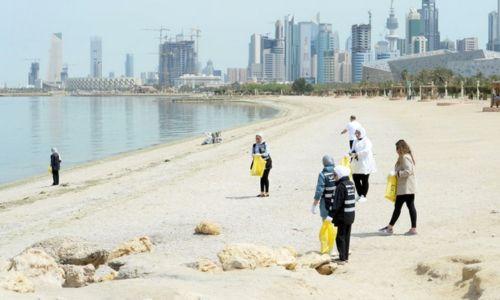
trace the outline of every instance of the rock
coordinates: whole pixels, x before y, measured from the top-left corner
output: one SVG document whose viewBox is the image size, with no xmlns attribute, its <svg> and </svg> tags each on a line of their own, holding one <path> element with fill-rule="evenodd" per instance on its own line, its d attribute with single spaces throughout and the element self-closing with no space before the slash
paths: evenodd
<svg viewBox="0 0 500 300">
<path fill-rule="evenodd" d="M 7 290 L 19 293 L 32 293 L 35 291 L 35 287 L 32 281 L 28 278 L 22 273 L 18 272 L 7 272 L 2 276 L 0 276 L 0 287 Z"/>
<path fill-rule="evenodd" d="M 86 286 L 89 284 L 94 282 L 95 267 L 91 264 L 85 266 L 69 265 L 63 265 L 62 267 L 65 272 L 65 281 L 63 285 L 64 287 L 68 287 L 77 288 Z"/>
<path fill-rule="evenodd" d="M 295 262 L 293 263 L 292 263 L 284 265 L 285 269 L 291 271 L 296 271 L 297 267 L 297 263 Z"/>
<path fill-rule="evenodd" d="M 80 238 L 72 237 L 55 237 L 40 242 L 33 245 L 32 248 L 40 248 L 55 259 L 60 264 L 64 264 L 86 266 L 84 265 L 92 264 L 96 267 L 105 263 L 106 263 L 109 253 L 109 252 L 94 244 L 88 242 Z"/>
<path fill-rule="evenodd" d="M 471 286 L 478 297 L 476 298 L 485 299 L 499 299 L 500 291 L 500 262 L 495 263 L 488 263 L 486 266 L 485 264 L 483 269 L 475 274 L 473 278 Z"/>
<path fill-rule="evenodd" d="M 308 253 L 298 257 L 297 261 L 299 266 L 304 267 L 315 269 L 325 264 L 330 263 L 331 259 L 329 255 L 328 254 L 324 254 L 322 255 L 318 253 L 314 252 L 309 252 L 311 253 Z"/>
<path fill-rule="evenodd" d="M 149 253 L 143 253 L 139 254 L 120 257 L 108 262 L 108 266 L 114 270 L 119 272 L 116 279 L 121 279 L 144 278 L 148 277 L 154 274 L 158 274 L 167 269 L 169 267 L 165 264 L 165 260 L 161 257 L 157 255 L 156 256 Z"/>
<path fill-rule="evenodd" d="M 231 245 L 227 245 L 223 250 L 218 253 L 218 257 L 225 272 L 226 271 L 236 269 L 253 269 L 259 267 L 268 267 L 276 264 L 275 254 L 272 249 L 264 246 L 259 246 L 251 244 L 233 244 Z"/>
<path fill-rule="evenodd" d="M 102 265 L 95 271 L 94 278 L 94 282 L 100 282 L 111 281 L 118 277 L 118 272 L 114 270 L 110 267 L 106 265 Z"/>
<path fill-rule="evenodd" d="M 139 237 L 126 242 L 118 247 L 111 251 L 108 257 L 108 260 L 113 260 L 113 259 L 128 255 L 147 252 L 152 252 L 154 247 L 149 237 L 145 236 Z"/>
<path fill-rule="evenodd" d="M 208 259 L 202 258 L 196 263 L 196 267 L 199 271 L 204 272 L 208 272 L 212 273 L 221 272 L 222 270 L 222 268 L 218 265 L 212 261 Z"/>
<path fill-rule="evenodd" d="M 447 260 L 437 260 L 439 261 L 422 262 L 417 265 L 416 272 L 419 275 L 427 275 L 435 279 L 439 279 L 443 280 L 452 279 L 460 280 L 459 275 L 461 272 L 462 266 L 456 263 L 451 262 Z"/>
<path fill-rule="evenodd" d="M 467 265 L 463 267 L 462 272 L 462 280 L 465 281 L 473 278 L 475 274 L 482 270 L 482 268 L 481 264 L 470 264 L 472 265 Z"/>
<path fill-rule="evenodd" d="M 221 231 L 220 226 L 217 224 L 212 222 L 206 221 L 204 221 L 202 222 L 196 226 L 195 230 L 195 234 L 210 235 L 219 235 Z"/>
<path fill-rule="evenodd" d="M 457 263 L 465 264 L 465 265 L 481 263 L 481 259 L 477 258 L 478 257 L 466 256 L 453 256 L 448 259 L 452 262 Z"/>
<path fill-rule="evenodd" d="M 338 266 L 339 265 L 330 262 L 330 263 L 325 264 L 320 266 L 316 268 L 316 270 L 319 274 L 328 276 L 331 275 L 337 270 Z"/>
<path fill-rule="evenodd" d="M 0 273 L 5 272 L 9 270 L 10 270 L 12 262 L 8 260 L 4 260 L 0 259 Z"/>
<path fill-rule="evenodd" d="M 277 265 L 281 266 L 285 266 L 290 265 L 296 262 L 297 254 L 297 252 L 291 247 L 284 247 L 279 249 L 275 250 L 275 260 Z"/>
<path fill-rule="evenodd" d="M 12 258 L 10 272 L 17 272 L 21 273 L 33 282 L 36 286 L 40 285 L 45 286 L 45 285 L 52 286 L 61 287 L 64 282 L 64 270 L 56 263 L 55 259 L 46 253 L 42 249 L 30 248 L 20 254 Z"/>
</svg>

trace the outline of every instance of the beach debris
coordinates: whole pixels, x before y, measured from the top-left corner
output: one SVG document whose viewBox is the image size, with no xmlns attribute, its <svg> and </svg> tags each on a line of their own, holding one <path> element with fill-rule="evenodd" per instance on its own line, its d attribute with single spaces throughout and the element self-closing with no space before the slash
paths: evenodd
<svg viewBox="0 0 500 300">
<path fill-rule="evenodd" d="M 64 270 L 57 264 L 56 260 L 41 249 L 29 248 L 11 259 L 11 265 L 7 273 L 14 272 L 18 272 L 27 278 L 36 286 L 51 286 L 60 287 L 64 282 Z"/>
<path fill-rule="evenodd" d="M 203 259 L 198 260 L 195 265 L 196 265 L 196 269 L 202 272 L 215 273 L 222 272 L 222 267 L 218 265 L 214 262 L 206 258 L 201 258 Z"/>
<path fill-rule="evenodd" d="M 112 260 L 120 257 L 135 254 L 147 252 L 152 252 L 154 247 L 153 244 L 148 236 L 141 236 L 143 237 L 138 237 L 128 241 L 120 245 L 109 253 L 108 260 Z"/>
<path fill-rule="evenodd" d="M 170 159 L 165 159 L 164 162 L 167 163 L 171 161 Z"/>
<path fill-rule="evenodd" d="M 316 270 L 319 274 L 327 276 L 331 275 L 337 270 L 338 266 L 337 264 L 331 262 L 322 265 L 316 268 Z"/>
<path fill-rule="evenodd" d="M 63 265 L 62 267 L 65 273 L 65 281 L 62 287 L 68 287 L 77 288 L 86 286 L 94 282 L 95 267 L 91 264 L 85 266 L 69 265 Z"/>
<path fill-rule="evenodd" d="M 315 269 L 321 266 L 330 262 L 331 260 L 330 256 L 327 254 L 320 254 L 316 252 L 310 252 L 298 257 L 297 262 L 299 266 L 304 267 Z"/>
<path fill-rule="evenodd" d="M 60 264 L 80 265 L 84 266 L 92 263 L 96 268 L 100 265 L 105 264 L 108 259 L 109 252 L 102 248 L 83 239 L 75 237 L 53 237 L 35 244 L 30 247 L 35 248 L 39 248 L 44 250 L 47 254 L 51 256 Z"/>
<path fill-rule="evenodd" d="M 106 265 L 102 265 L 96 270 L 95 271 L 94 278 L 94 282 L 102 282 L 111 281 L 115 279 L 118 275 L 118 272 L 114 270 L 110 267 Z"/>
<path fill-rule="evenodd" d="M 224 142 L 223 141 L 221 130 L 216 132 L 206 132 L 205 135 L 205 139 L 202 143 L 202 145 L 216 144 Z"/>
<path fill-rule="evenodd" d="M 203 221 L 195 227 L 195 234 L 210 235 L 220 235 L 221 230 L 219 225 L 213 222 L 207 221 Z"/>
<path fill-rule="evenodd" d="M 233 244 L 231 245 L 227 245 L 223 250 L 218 253 L 218 257 L 222 265 L 223 270 L 226 271 L 237 269 L 254 269 L 258 267 L 269 267 L 276 264 L 275 254 L 273 250 L 268 247 L 249 244 Z"/>
<path fill-rule="evenodd" d="M 32 293 L 35 291 L 35 287 L 32 281 L 26 277 L 23 273 L 19 272 L 7 272 L 9 273 L 0 274 L 0 287 L 6 290 L 18 293 Z"/>
</svg>

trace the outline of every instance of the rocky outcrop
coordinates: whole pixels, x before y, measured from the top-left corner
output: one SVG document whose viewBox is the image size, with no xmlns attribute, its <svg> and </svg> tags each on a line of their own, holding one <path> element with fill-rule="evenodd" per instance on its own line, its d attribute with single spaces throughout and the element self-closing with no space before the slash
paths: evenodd
<svg viewBox="0 0 500 300">
<path fill-rule="evenodd" d="M 273 249 L 263 246 L 259 246 L 251 244 L 234 244 L 230 245 L 227 245 L 223 250 L 218 253 L 218 257 L 222 265 L 223 270 L 226 271 L 237 269 L 254 269 L 258 267 L 269 267 L 276 264 L 275 254 Z"/>
<path fill-rule="evenodd" d="M 315 269 L 330 262 L 331 260 L 330 256 L 326 254 L 321 254 L 314 252 L 310 252 L 298 257 L 297 262 L 298 266 L 302 267 Z"/>
<path fill-rule="evenodd" d="M 219 225 L 215 223 L 208 221 L 204 221 L 202 222 L 196 226 L 195 230 L 195 234 L 208 235 L 220 235 L 221 231 L 221 229 Z"/>
<path fill-rule="evenodd" d="M 51 286 L 60 287 L 64 282 L 64 270 L 56 263 L 55 259 L 46 253 L 41 249 L 33 248 L 29 248 L 13 258 L 12 258 L 9 272 L 17 272 L 24 275 L 27 278 L 36 286 Z"/>
<path fill-rule="evenodd" d="M 94 282 L 100 282 L 111 281 L 118 277 L 118 272 L 106 265 L 102 265 L 95 271 L 94 278 Z"/>
<path fill-rule="evenodd" d="M 222 268 L 214 262 L 208 259 L 203 258 L 203 259 L 198 260 L 195 265 L 197 270 L 201 271 L 202 272 L 215 273 L 222 272 Z"/>
<path fill-rule="evenodd" d="M 111 251 L 109 255 L 108 260 L 112 260 L 120 257 L 135 254 L 147 252 L 152 252 L 154 247 L 149 237 L 143 236 L 144 237 L 139 237 L 128 241 Z"/>
<path fill-rule="evenodd" d="M 77 288 L 86 286 L 94 282 L 95 267 L 91 264 L 85 266 L 69 265 L 63 265 L 62 267 L 65 272 L 65 281 L 62 287 L 68 287 Z"/>
<path fill-rule="evenodd" d="M 21 272 L 6 272 L 0 275 L 0 287 L 6 290 L 19 293 L 32 293 L 35 291 L 35 287 L 34 283 Z"/>
<path fill-rule="evenodd" d="M 118 272 L 116 279 L 121 279 L 146 278 L 151 276 L 154 274 L 160 274 L 169 268 L 165 265 L 166 259 L 160 255 L 158 255 L 147 253 L 133 255 L 121 257 L 108 262 L 108 266 L 114 270 Z"/>
<path fill-rule="evenodd" d="M 278 266 L 290 266 L 296 263 L 297 257 L 298 255 L 296 251 L 291 247 L 284 247 L 275 250 L 275 261 Z"/>
<path fill-rule="evenodd" d="M 102 248 L 83 239 L 74 237 L 55 237 L 37 243 L 31 246 L 34 248 L 38 248 L 42 249 L 56 260 L 60 264 L 77 265 L 84 266 L 90 264 L 94 265 L 95 268 L 105 263 L 108 259 L 109 252 Z"/>
</svg>

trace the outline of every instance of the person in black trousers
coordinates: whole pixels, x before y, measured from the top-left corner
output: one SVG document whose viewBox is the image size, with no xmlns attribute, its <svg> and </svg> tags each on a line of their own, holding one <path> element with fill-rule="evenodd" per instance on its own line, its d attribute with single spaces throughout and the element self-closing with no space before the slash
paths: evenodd
<svg viewBox="0 0 500 300">
<path fill-rule="evenodd" d="M 269 146 L 263 139 L 263 135 L 259 133 L 255 138 L 256 143 L 252 147 L 252 155 L 260 155 L 266 162 L 265 170 L 261 178 L 260 183 L 261 193 L 256 197 L 269 197 L 269 174 L 272 168 L 272 160 L 270 155 Z"/>
<path fill-rule="evenodd" d="M 337 166 L 334 170 L 334 174 L 336 182 L 336 188 L 332 204 L 327 205 L 329 212 L 329 216 L 327 219 L 332 222 L 338 228 L 336 240 L 337 247 L 339 254 L 339 263 L 342 264 L 347 263 L 349 259 L 349 252 L 350 244 L 351 228 L 355 218 L 355 205 L 356 201 L 355 196 L 355 188 L 353 183 L 349 180 L 350 170 L 349 168 L 342 166 Z"/>
<path fill-rule="evenodd" d="M 51 167 L 53 179 L 53 185 L 55 186 L 59 185 L 59 179 L 60 163 L 62 162 L 59 154 L 56 148 L 52 148 L 51 151 L 52 153 L 50 157 L 51 161 Z"/>
</svg>

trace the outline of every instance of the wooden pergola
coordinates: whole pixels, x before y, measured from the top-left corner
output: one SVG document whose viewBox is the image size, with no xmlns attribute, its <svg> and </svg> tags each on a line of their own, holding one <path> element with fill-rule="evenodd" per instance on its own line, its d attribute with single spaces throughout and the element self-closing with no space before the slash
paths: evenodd
<svg viewBox="0 0 500 300">
<path fill-rule="evenodd" d="M 426 101 L 437 100 L 438 98 L 438 92 L 437 87 L 433 84 L 429 85 L 421 85 L 420 88 L 420 97 L 421 97 L 420 101 Z"/>
<path fill-rule="evenodd" d="M 406 88 L 403 86 L 399 86 L 392 86 L 391 89 L 391 95 L 390 100 L 403 100 L 406 96 Z"/>
</svg>

